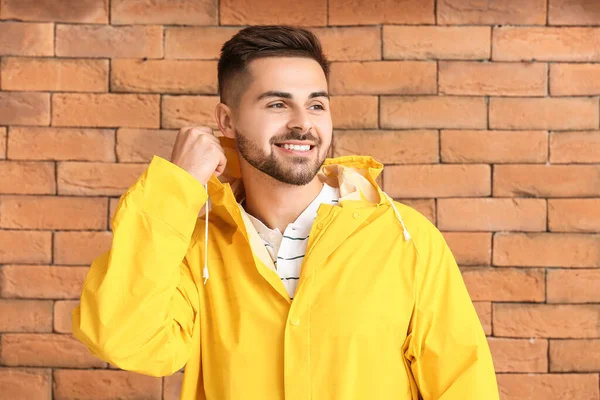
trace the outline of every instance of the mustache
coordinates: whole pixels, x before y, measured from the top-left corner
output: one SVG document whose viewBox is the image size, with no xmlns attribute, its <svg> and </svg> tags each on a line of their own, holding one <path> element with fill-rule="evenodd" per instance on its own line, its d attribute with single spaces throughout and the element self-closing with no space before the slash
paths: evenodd
<svg viewBox="0 0 600 400">
<path fill-rule="evenodd" d="M 319 136 L 315 136 L 311 133 L 309 133 L 302 135 L 295 131 L 291 131 L 285 135 L 274 137 L 270 139 L 270 144 L 275 144 L 281 142 L 294 140 L 301 141 L 310 141 L 315 143 L 315 145 L 321 145 L 321 140 Z"/>
</svg>

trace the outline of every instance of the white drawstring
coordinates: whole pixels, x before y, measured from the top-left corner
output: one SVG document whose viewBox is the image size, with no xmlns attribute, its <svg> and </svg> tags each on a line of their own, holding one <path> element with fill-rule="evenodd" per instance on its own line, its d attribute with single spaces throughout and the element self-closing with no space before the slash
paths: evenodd
<svg viewBox="0 0 600 400">
<path fill-rule="evenodd" d="M 411 239 L 411 237 L 405 225 L 399 212 L 395 206 L 393 201 L 388 194 L 384 192 L 385 195 L 394 211 L 397 218 L 400 222 L 403 228 L 403 232 L 405 240 L 407 241 Z"/>
<path fill-rule="evenodd" d="M 204 261 L 204 266 L 203 271 L 204 285 L 209 278 L 208 265 L 208 235 L 209 213 L 209 204 L 210 200 L 208 197 L 205 206 L 206 211 L 205 218 L 205 238 Z M 205 189 L 208 194 L 208 188 L 206 183 L 205 185 Z"/>
</svg>

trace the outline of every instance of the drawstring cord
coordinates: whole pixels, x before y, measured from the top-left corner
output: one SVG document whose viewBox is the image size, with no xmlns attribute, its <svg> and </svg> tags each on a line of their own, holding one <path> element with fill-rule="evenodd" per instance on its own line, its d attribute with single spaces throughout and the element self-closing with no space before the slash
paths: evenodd
<svg viewBox="0 0 600 400">
<path fill-rule="evenodd" d="M 383 192 L 387 198 L 390 204 L 394 211 L 397 218 L 400 222 L 403 228 L 403 234 L 406 241 L 410 240 L 412 238 L 411 237 L 405 225 L 399 212 L 395 206 L 393 201 L 387 193 Z"/>
<path fill-rule="evenodd" d="M 205 206 L 206 210 L 205 219 L 205 238 L 204 261 L 204 266 L 203 271 L 204 285 L 209 278 L 208 265 L 208 235 L 209 213 L 209 204 L 210 200 L 208 197 Z M 208 188 L 206 183 L 205 185 L 205 189 L 208 194 Z"/>
</svg>

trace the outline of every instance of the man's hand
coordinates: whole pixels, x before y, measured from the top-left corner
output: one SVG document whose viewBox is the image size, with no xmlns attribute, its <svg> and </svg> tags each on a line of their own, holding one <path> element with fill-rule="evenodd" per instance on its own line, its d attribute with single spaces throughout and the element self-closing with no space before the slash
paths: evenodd
<svg viewBox="0 0 600 400">
<path fill-rule="evenodd" d="M 213 173 L 218 176 L 224 172 L 227 160 L 218 139 L 213 133 L 211 128 L 203 126 L 183 128 L 178 132 L 171 156 L 171 162 L 184 169 L 197 179 L 203 185 L 207 183 Z"/>
</svg>

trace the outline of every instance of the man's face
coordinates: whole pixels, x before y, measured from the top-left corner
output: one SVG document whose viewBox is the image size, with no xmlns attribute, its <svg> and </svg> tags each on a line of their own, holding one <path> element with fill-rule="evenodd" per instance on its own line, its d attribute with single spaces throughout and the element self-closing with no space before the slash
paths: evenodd
<svg viewBox="0 0 600 400">
<path fill-rule="evenodd" d="M 312 181 L 327 156 L 332 136 L 332 123 L 325 75 L 320 65 L 310 58 L 274 57 L 253 60 L 248 66 L 250 77 L 248 87 L 241 96 L 238 108 L 234 111 L 235 131 L 238 149 L 242 157 L 255 168 L 283 183 L 295 185 L 305 185 Z"/>
</svg>

